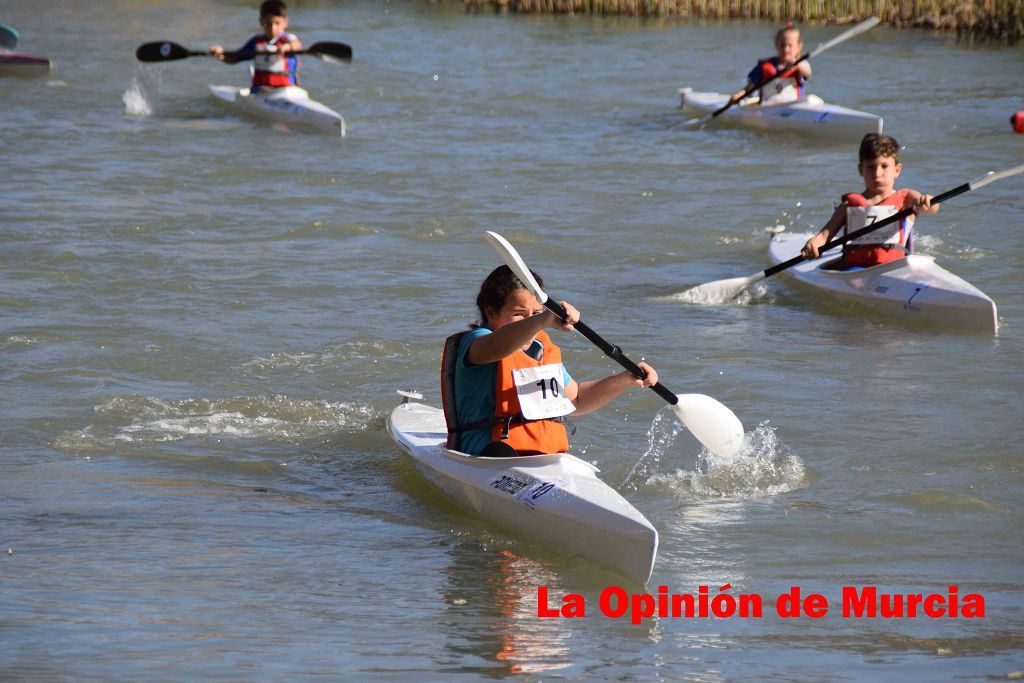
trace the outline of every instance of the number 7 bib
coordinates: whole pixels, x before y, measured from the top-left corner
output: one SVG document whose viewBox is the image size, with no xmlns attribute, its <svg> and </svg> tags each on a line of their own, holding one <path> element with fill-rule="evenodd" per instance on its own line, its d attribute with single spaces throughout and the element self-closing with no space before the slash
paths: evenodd
<svg viewBox="0 0 1024 683">
<path fill-rule="evenodd" d="M 564 394 L 564 389 L 561 385 L 564 377 L 564 369 L 561 363 L 525 368 L 513 369 L 512 372 L 521 412 L 526 419 L 533 420 L 554 418 L 570 414 L 575 410 L 575 406 Z"/>
</svg>

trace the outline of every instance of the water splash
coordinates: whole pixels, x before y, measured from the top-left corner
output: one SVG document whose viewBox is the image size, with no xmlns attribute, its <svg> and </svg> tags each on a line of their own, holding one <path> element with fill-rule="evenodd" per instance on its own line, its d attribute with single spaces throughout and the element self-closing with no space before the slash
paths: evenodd
<svg viewBox="0 0 1024 683">
<path fill-rule="evenodd" d="M 221 399 L 191 399 L 168 401 L 152 397 L 130 396 L 115 397 L 96 407 L 97 423 L 61 435 L 54 444 L 58 448 L 71 451 L 108 450 L 120 444 L 150 444 L 180 441 L 191 438 L 254 438 L 268 440 L 295 442 L 342 430 L 351 432 L 366 430 L 377 417 L 369 407 L 357 404 L 295 399 L 278 395 L 249 397 L 245 396 Z"/>
<path fill-rule="evenodd" d="M 712 288 L 697 286 L 672 294 L 651 298 L 652 301 L 662 303 L 683 303 L 701 305 L 720 305 L 724 304 L 745 305 L 754 305 L 764 303 L 771 303 L 773 299 L 770 289 L 764 284 L 760 282 L 748 287 L 734 297 L 716 296 Z"/>
<path fill-rule="evenodd" d="M 140 69 L 133 78 L 132 83 L 122 96 L 122 100 L 125 105 L 125 114 L 129 116 L 146 117 L 152 115 L 159 97 L 160 85 L 159 71 Z"/>
<path fill-rule="evenodd" d="M 770 427 L 767 420 L 746 435 L 743 449 L 735 456 L 718 456 L 704 449 L 691 458 L 691 466 L 681 468 L 673 464 L 682 458 L 682 445 L 675 444 L 679 436 L 685 429 L 668 410 L 662 410 L 656 415 L 648 432 L 648 447 L 624 482 L 636 488 L 646 486 L 667 490 L 679 497 L 752 498 L 777 495 L 801 488 L 807 484 L 807 470 L 802 460 L 779 440 L 774 429 Z"/>
</svg>

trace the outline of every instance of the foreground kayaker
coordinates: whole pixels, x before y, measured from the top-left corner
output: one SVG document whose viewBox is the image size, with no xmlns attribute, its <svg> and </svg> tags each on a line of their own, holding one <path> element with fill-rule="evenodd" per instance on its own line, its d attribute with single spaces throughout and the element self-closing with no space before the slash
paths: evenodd
<svg viewBox="0 0 1024 683">
<path fill-rule="evenodd" d="M 563 417 L 571 413 L 585 414 L 600 408 L 631 387 L 649 387 L 658 383 L 658 373 L 646 362 L 637 365 L 648 374 L 644 380 L 624 371 L 599 380 L 577 383 L 563 367 L 560 350 L 543 330 L 550 327 L 569 332 L 580 318 L 579 311 L 566 302 L 560 302 L 568 314 L 564 321 L 540 304 L 506 264 L 492 271 L 482 283 L 477 299 L 480 322 L 446 340 L 442 360 L 442 399 L 448 430 L 447 448 L 465 453 L 493 457 L 568 452 L 569 444 Z M 541 287 L 542 279 L 533 273 Z"/>
<path fill-rule="evenodd" d="M 805 243 L 800 253 L 806 260 L 819 258 L 819 249 L 842 229 L 845 234 L 880 221 L 905 209 L 912 209 L 917 213 L 937 213 L 939 204 L 931 205 L 932 196 L 909 189 L 895 190 L 895 181 L 902 169 L 899 144 L 890 135 L 868 134 L 862 140 L 859 151 L 858 170 L 865 184 L 864 192 L 846 194 L 825 226 Z M 843 256 L 838 269 L 843 270 L 856 267 L 868 267 L 897 260 L 912 252 L 912 231 L 914 219 L 912 215 L 885 228 L 870 232 L 843 245 Z"/>
<path fill-rule="evenodd" d="M 778 31 L 775 37 L 776 56 L 759 60 L 757 65 L 749 72 L 747 86 L 733 94 L 729 100 L 730 104 L 735 104 L 744 97 L 751 87 L 759 88 L 759 100 L 762 105 L 782 104 L 800 99 L 804 93 L 803 86 L 811 76 L 811 66 L 806 59 L 797 63 L 803 51 L 802 38 L 799 29 L 787 22 L 787 25 Z M 760 87 L 764 83 L 769 87 Z"/>
<path fill-rule="evenodd" d="M 226 53 L 221 45 L 212 45 L 209 49 L 210 54 L 227 63 L 235 63 L 250 59 L 254 61 L 251 89 L 253 93 L 268 88 L 277 88 L 298 85 L 299 56 L 295 55 L 288 56 L 289 52 L 302 50 L 302 43 L 296 35 L 288 32 L 287 5 L 281 0 L 266 0 L 259 6 L 260 23 L 264 33 L 253 35 L 239 50 Z"/>
</svg>

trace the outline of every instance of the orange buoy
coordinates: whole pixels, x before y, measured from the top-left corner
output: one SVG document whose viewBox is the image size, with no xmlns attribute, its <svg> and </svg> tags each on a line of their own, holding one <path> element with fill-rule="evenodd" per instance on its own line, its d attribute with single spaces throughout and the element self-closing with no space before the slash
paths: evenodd
<svg viewBox="0 0 1024 683">
<path fill-rule="evenodd" d="M 1012 125 L 1013 129 L 1016 133 L 1024 134 L 1024 111 L 1019 111 L 1014 114 L 1010 117 L 1010 121 Z"/>
</svg>

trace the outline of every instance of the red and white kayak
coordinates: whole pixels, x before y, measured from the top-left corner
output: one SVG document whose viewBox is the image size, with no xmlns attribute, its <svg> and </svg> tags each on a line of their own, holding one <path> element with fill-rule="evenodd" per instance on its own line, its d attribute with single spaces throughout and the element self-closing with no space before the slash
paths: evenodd
<svg viewBox="0 0 1024 683">
<path fill-rule="evenodd" d="M 881 133 L 883 125 L 881 116 L 826 103 L 818 96 L 811 94 L 793 102 L 766 105 L 741 103 L 728 109 L 713 120 L 726 125 L 736 125 L 766 130 L 791 130 L 799 132 L 859 141 L 866 133 Z M 698 92 L 690 88 L 679 89 L 682 107 L 687 114 L 701 116 L 712 114 L 728 102 L 729 95 L 711 92 Z"/>
<path fill-rule="evenodd" d="M 992 299 L 979 289 L 938 265 L 933 257 L 916 254 L 891 262 L 862 269 L 841 271 L 828 268 L 839 260 L 833 253 L 826 253 L 822 258 L 802 262 L 780 273 L 833 298 L 853 302 L 879 313 L 906 321 L 918 321 L 973 331 L 994 333 L 998 327 L 996 306 Z M 783 263 L 797 256 L 811 234 L 781 233 L 774 234 L 769 244 L 769 256 L 773 264 Z"/>
<path fill-rule="evenodd" d="M 568 453 L 513 457 L 480 457 L 446 449 L 447 426 L 442 410 L 416 402 L 404 402 L 393 410 L 388 421 L 388 431 L 397 444 L 410 456 L 417 471 L 447 497 L 482 519 L 526 539 L 560 552 L 586 558 L 632 580 L 646 582 L 651 573 L 658 546 L 658 533 L 649 521 L 622 496 L 596 476 L 598 468 Z M 416 393 L 400 392 L 408 398 L 421 398 Z"/>
<path fill-rule="evenodd" d="M 0 49 L 0 77 L 5 76 L 28 78 L 41 77 L 50 73 L 52 66 L 51 59 L 18 53 Z"/>
<path fill-rule="evenodd" d="M 299 126 L 345 136 L 345 121 L 341 115 L 321 103 L 311 99 L 307 91 L 297 86 L 270 89 L 252 94 L 249 88 L 238 88 L 230 86 L 209 85 L 210 92 L 220 103 L 236 111 L 268 122 Z"/>
</svg>

